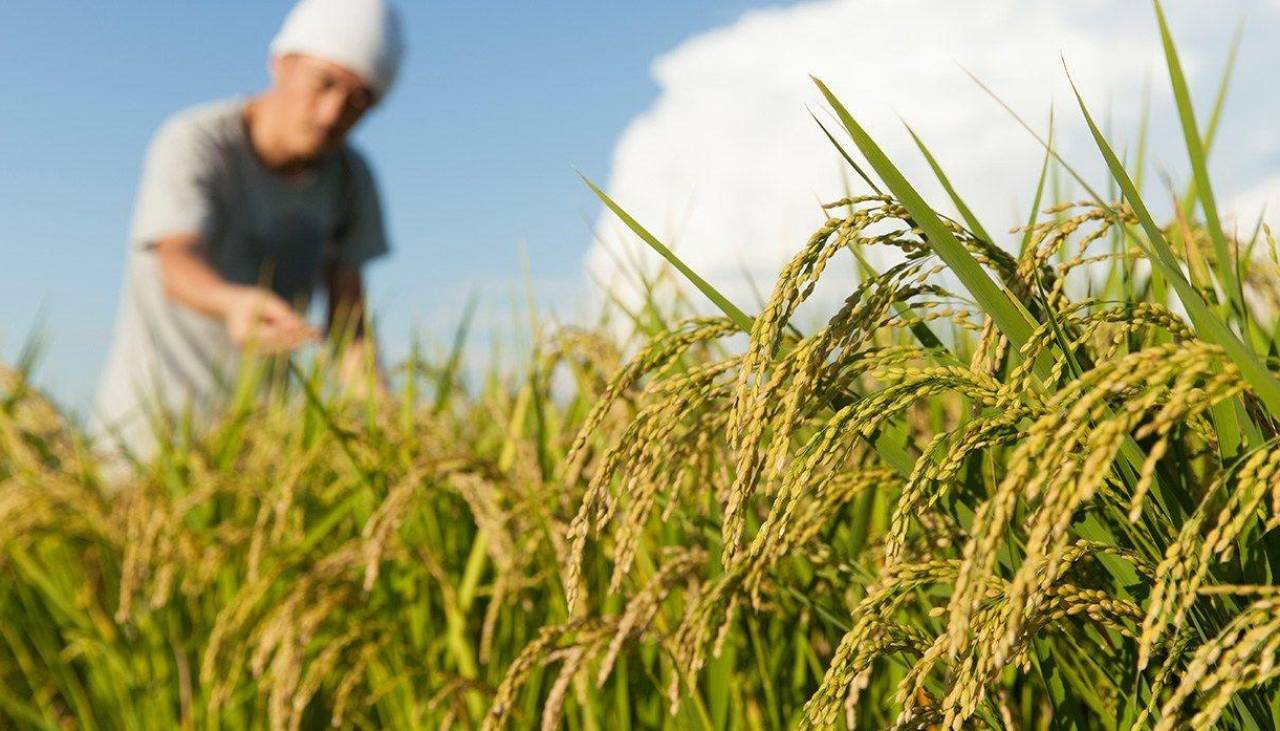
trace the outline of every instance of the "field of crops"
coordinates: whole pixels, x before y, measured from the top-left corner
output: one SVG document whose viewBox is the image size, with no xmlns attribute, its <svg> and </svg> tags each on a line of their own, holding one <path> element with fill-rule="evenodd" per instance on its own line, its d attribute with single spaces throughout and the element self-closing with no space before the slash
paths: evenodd
<svg viewBox="0 0 1280 731">
<path fill-rule="evenodd" d="M 1198 121 L 1162 17 L 1159 22 L 1193 175 L 1167 223 L 1155 222 L 1143 198 L 1169 199 L 1127 171 L 1080 101 L 1078 110 L 1113 175 L 1114 196 L 1091 190 L 1079 201 L 1050 200 L 1050 172 L 1074 173 L 1048 150 L 1026 226 L 1008 234 L 983 228 L 935 162 L 958 219 L 936 213 L 821 81 L 835 124 L 820 123 L 871 191 L 827 204 L 828 219 L 799 249 L 758 308 L 727 301 L 601 192 L 603 202 L 669 261 L 641 309 L 617 307 L 599 330 L 530 328 L 535 344 L 516 376 L 495 367 L 479 384 L 461 377 L 466 327 L 441 359 L 411 358 L 394 372 L 395 396 L 357 400 L 335 390 L 322 363 L 296 360 L 265 394 L 252 377 L 213 430 L 164 423 L 162 453 L 125 486 L 105 490 L 102 469 L 76 428 L 30 384 L 25 369 L 0 370 L 0 729 L 432 728 L 707 729 L 744 728 L 1274 728 L 1280 720 L 1280 533 L 1280 264 L 1268 229 L 1227 234 L 1205 170 L 1228 81 Z M 837 256 L 852 259 L 863 277 L 835 283 L 848 298 L 804 332 L 795 313 Z M 702 318 L 666 294 L 672 281 L 689 282 L 721 314 Z"/>
</svg>

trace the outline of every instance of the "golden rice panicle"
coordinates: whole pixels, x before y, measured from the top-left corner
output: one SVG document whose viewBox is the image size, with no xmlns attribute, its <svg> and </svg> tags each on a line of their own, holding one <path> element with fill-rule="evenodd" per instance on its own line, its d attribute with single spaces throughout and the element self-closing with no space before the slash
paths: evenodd
<svg viewBox="0 0 1280 731">
<path fill-rule="evenodd" d="M 770 363 L 783 339 L 783 332 L 795 311 L 809 293 L 834 253 L 845 244 L 852 229 L 866 223 L 866 213 L 855 208 L 847 220 L 829 218 L 810 238 L 804 247 L 784 267 L 777 277 L 773 292 L 760 315 L 755 318 L 747 351 L 739 375 L 737 394 L 730 421 L 730 430 L 735 436 L 731 446 L 738 447 L 748 444 L 750 414 L 759 407 L 759 389 Z"/>
<path fill-rule="evenodd" d="M 773 496 L 768 517 L 752 541 L 753 545 L 783 538 L 787 531 L 787 523 L 808 480 L 827 471 L 847 455 L 855 442 L 841 438 L 842 432 L 831 425 L 836 419 L 857 418 L 847 411 L 840 411 L 825 425 L 808 416 L 816 404 L 826 403 L 828 383 L 847 382 L 868 373 L 882 375 L 899 363 L 925 359 L 925 352 L 913 346 L 873 347 L 866 343 L 892 304 L 906 295 L 907 287 L 895 280 L 914 269 L 906 266 L 864 283 L 820 332 L 799 342 L 779 363 L 766 389 L 773 412 L 765 411 L 771 439 L 766 453 L 754 452 L 750 466 L 744 466 L 741 460 L 729 502 L 735 511 L 731 519 L 727 510 L 724 525 L 730 535 L 742 536 L 745 516 L 741 508 L 753 493 L 760 492 Z M 818 426 L 823 432 L 822 440 L 812 439 L 802 449 L 809 454 L 797 463 L 789 462 L 795 435 L 802 426 Z M 754 561 L 759 552 L 753 548 L 727 564 L 731 568 L 741 561 Z M 881 418 L 890 418 L 896 412 L 886 412 Z"/>
<path fill-rule="evenodd" d="M 1160 700 L 1166 696 L 1166 691 L 1170 683 L 1176 679 L 1175 674 L 1182 664 L 1174 660 L 1184 657 L 1188 648 L 1192 642 L 1194 633 L 1183 627 L 1167 644 L 1165 649 L 1169 660 L 1162 664 L 1151 683 L 1151 689 L 1147 701 L 1134 720 L 1133 728 L 1149 728 L 1152 715 L 1158 712 Z"/>
<path fill-rule="evenodd" d="M 585 419 L 565 456 L 563 478 L 567 483 L 576 481 L 586 455 L 587 446 L 615 403 L 645 375 L 661 370 L 682 357 L 691 348 L 699 344 L 720 339 L 736 332 L 736 325 L 725 318 L 694 318 L 683 322 L 656 336 L 621 369 L 613 376 Z"/>
<path fill-rule="evenodd" d="M 895 367 L 883 368 L 876 374 L 882 377 L 902 378 L 901 382 L 876 392 L 857 403 L 837 411 L 805 449 L 805 457 L 792 466 L 754 542 L 757 546 L 785 544 L 790 522 L 802 495 L 824 485 L 823 476 L 831 472 L 846 459 L 855 444 L 854 435 L 870 436 L 882 423 L 915 403 L 934 394 L 955 391 L 965 394 L 979 403 L 989 399 L 994 389 L 994 384 L 963 369 L 942 366 L 910 371 L 900 371 Z M 752 562 L 758 561 L 759 548 L 750 553 Z"/>
<path fill-rule="evenodd" d="M 1038 460 L 1043 465 L 1065 466 L 1049 472 L 1049 479 L 1030 485 L 1029 497 L 1040 499 L 1026 526 L 1026 553 L 1009 588 L 1011 606 L 1003 636 L 992 652 L 1000 663 L 1028 618 L 1045 598 L 1064 566 L 1056 557 L 1065 543 L 1072 516 L 1109 482 L 1112 462 L 1128 435 L 1145 420 L 1155 404 L 1167 398 L 1169 404 L 1181 404 L 1178 395 L 1190 389 L 1199 377 L 1210 374 L 1214 360 L 1187 357 L 1185 350 L 1160 358 L 1161 364 L 1154 363 L 1154 351 L 1163 354 L 1168 348 L 1146 350 L 1121 360 L 1118 369 L 1097 368 L 1075 383 L 1081 386 L 1060 391 L 1077 399 L 1069 412 L 1070 435 L 1054 424 L 1058 440 L 1036 455 L 1015 452 L 1015 459 Z M 1101 396 L 1124 391 L 1139 385 L 1146 386 L 1112 415 L 1107 416 Z M 1220 398 L 1229 397 L 1232 391 L 1224 388 L 1215 398 L 1198 399 L 1189 409 L 1204 410 Z M 1175 409 L 1173 419 L 1185 415 L 1184 411 Z M 1037 422 L 1031 432 L 1046 428 Z M 1138 376 L 1124 368 L 1134 367 Z"/>
<path fill-rule="evenodd" d="M 627 603 L 596 674 L 596 687 L 603 687 L 626 643 L 632 640 L 648 629 L 677 582 L 696 579 L 696 571 L 705 567 L 708 557 L 705 551 L 680 549 L 668 556 L 659 570 L 640 591 L 631 597 Z"/>
<path fill-rule="evenodd" d="M 509 665 L 506 673 L 496 691 L 491 705 L 482 722 L 482 728 L 495 731 L 504 727 L 508 721 L 518 692 L 537 668 L 566 657 L 567 652 L 576 673 L 580 659 L 573 656 L 579 648 L 596 648 L 614 634 L 617 626 L 595 619 L 578 619 L 559 625 L 550 625 L 542 628 L 535 639 L 524 647 L 517 658 Z"/>
<path fill-rule="evenodd" d="M 644 535 L 659 493 L 664 491 L 669 502 L 677 500 L 680 483 L 700 477 L 695 468 L 700 450 L 708 448 L 714 435 L 722 435 L 726 418 L 722 404 L 730 389 L 723 376 L 733 367 L 736 358 L 723 362 L 694 367 L 686 374 L 666 380 L 653 387 L 654 396 L 647 399 L 652 403 L 638 414 L 634 423 L 644 425 L 635 435 L 623 437 L 628 450 L 622 462 L 631 466 L 630 473 L 623 477 L 618 491 L 621 519 L 616 521 L 613 566 L 609 592 L 616 592 L 630 569 L 637 547 Z"/>
<path fill-rule="evenodd" d="M 803 415 L 822 399 L 816 388 L 823 383 L 824 375 L 837 373 L 837 366 L 827 361 L 837 349 L 846 349 L 848 358 L 857 352 L 860 342 L 871 334 L 893 302 L 906 298 L 909 287 L 899 281 L 919 275 L 919 266 L 908 263 L 862 283 L 822 331 L 798 343 L 778 361 L 774 361 L 785 339 L 784 330 L 797 308 L 810 295 L 829 260 L 842 248 L 876 244 L 899 245 L 909 250 L 919 243 L 902 239 L 902 211 L 876 195 L 840 200 L 824 208 L 851 207 L 846 219 L 829 219 L 810 239 L 805 248 L 785 266 L 764 312 L 756 319 L 739 375 L 728 429 L 731 449 L 736 453 L 735 480 L 725 504 L 722 533 L 726 547 L 723 560 L 727 568 L 736 562 L 743 536 L 745 505 L 764 483 L 766 492 L 778 477 L 790 446 L 790 437 Z M 863 230 L 884 222 L 897 224 L 886 233 L 864 237 Z M 782 421 L 771 421 L 770 414 L 779 414 Z M 868 208 L 857 207 L 865 203 L 878 204 Z"/>
<path fill-rule="evenodd" d="M 922 707 L 921 701 L 929 698 L 925 686 L 930 675 L 946 656 L 946 635 L 939 635 L 929 647 L 925 650 L 900 681 L 894 695 L 894 700 L 901 708 L 893 726 L 894 729 L 918 728 L 923 721 L 937 723 L 942 720 L 934 701 L 928 706 Z"/>
<path fill-rule="evenodd" d="M 1048 412 L 1035 423 L 1009 461 L 1010 467 L 997 493 L 978 511 L 966 547 L 965 559 L 951 603 L 951 648 L 954 653 L 964 647 L 968 615 L 976 608 L 972 579 L 975 573 L 988 575 L 994 566 L 996 551 L 1008 527 L 1010 511 L 1019 496 L 1041 502 L 1027 527 L 1027 554 L 1010 590 L 1027 607 L 1014 606 L 1002 646 L 1017 632 L 1026 611 L 1031 611 L 1046 587 L 1054 580 L 1059 563 L 1046 558 L 1052 554 L 1051 546 L 1061 541 L 1075 509 L 1089 500 L 1106 480 L 1113 457 L 1132 428 L 1143 421 L 1146 412 L 1168 392 L 1167 381 L 1177 378 L 1179 383 L 1190 384 L 1196 375 L 1207 373 L 1218 360 L 1217 351 L 1210 346 L 1192 348 L 1171 344 L 1151 348 L 1099 367 L 1067 385 L 1051 401 Z M 1140 386 L 1148 389 L 1129 400 L 1124 410 L 1104 420 L 1110 397 Z M 1198 408 L 1208 407 L 1203 400 Z"/>
<path fill-rule="evenodd" d="M 518 562 L 519 551 L 514 531 L 518 528 L 512 524 L 512 517 L 509 510 L 504 504 L 499 485 L 487 476 L 474 472 L 456 472 L 447 476 L 447 483 L 463 500 L 470 510 L 477 529 L 485 534 L 486 539 L 485 548 L 500 573 L 510 572 Z"/>
<path fill-rule="evenodd" d="M 734 324 L 723 318 L 689 320 L 674 331 L 657 337 L 629 363 L 612 381 L 586 418 L 564 460 L 563 480 L 567 483 L 575 483 L 591 439 L 615 402 L 646 373 L 663 368 L 677 360 L 695 344 L 721 338 L 735 331 Z M 625 462 L 627 444 L 635 444 L 636 435 L 642 427 L 633 421 L 627 428 L 620 441 L 607 451 L 603 462 L 590 478 L 586 492 L 576 514 L 570 523 L 567 535 L 569 555 L 565 565 L 564 589 L 571 613 L 576 612 L 580 600 L 582 559 L 588 535 L 593 528 L 598 530 L 613 509 L 609 489 L 615 470 Z"/>
<path fill-rule="evenodd" d="M 800 725 L 801 729 L 823 729 L 833 727 L 841 711 L 846 709 L 846 703 L 856 709 L 858 691 L 865 686 L 874 661 L 887 654 L 902 652 L 924 653 L 933 642 L 914 626 L 888 622 L 877 616 L 865 616 L 842 639 L 829 665 L 818 691 L 806 703 Z"/>
<path fill-rule="evenodd" d="M 1160 566 L 1144 618 L 1139 645 L 1138 668 L 1146 667 L 1156 645 L 1170 626 L 1177 631 L 1182 628 L 1188 612 L 1205 582 L 1214 559 L 1223 560 L 1237 538 L 1252 521 L 1261 517 L 1259 509 L 1265 496 L 1280 485 L 1280 449 L 1258 449 L 1238 464 L 1238 468 L 1221 473 L 1192 518 L 1185 523 L 1176 540 L 1171 543 Z M 1228 496 L 1208 531 L 1204 531 L 1211 503 L 1208 498 L 1221 493 Z"/>
<path fill-rule="evenodd" d="M 1192 656 L 1173 693 L 1162 706 L 1156 731 L 1171 731 L 1180 727 L 1209 728 L 1216 723 L 1231 700 L 1242 691 L 1259 686 L 1280 675 L 1280 664 L 1276 663 L 1280 650 L 1280 596 L 1276 596 L 1276 587 L 1255 587 L 1265 595 L 1239 614 L 1215 637 L 1201 645 Z M 1187 719 L 1185 706 L 1194 699 L 1194 715 Z"/>
<path fill-rule="evenodd" d="M 33 384 L 24 372 L 0 365 L 0 402 L 5 405 L 0 411 L 0 454 L 4 460 L 0 465 L 4 470 L 43 477 L 65 471 L 74 476 L 83 478 L 93 466 L 82 457 L 85 451 L 83 441 L 60 411 L 41 390 Z"/>
<path fill-rule="evenodd" d="M 584 590 L 581 569 L 588 531 L 603 530 L 622 500 L 624 516 L 616 532 L 614 563 L 610 584 L 614 592 L 629 569 L 637 540 L 645 528 L 659 489 L 667 486 L 673 499 L 699 444 L 705 444 L 708 435 L 722 433 L 723 409 L 714 408 L 714 403 L 725 395 L 727 386 L 721 377 L 733 367 L 736 358 L 725 362 L 695 367 L 687 374 L 662 381 L 655 381 L 645 387 L 640 400 L 646 403 L 613 446 L 607 452 L 591 478 L 584 502 L 568 528 L 569 552 L 565 576 L 566 594 L 573 599 L 569 605 L 576 610 Z M 619 480 L 618 498 L 609 497 L 608 503 L 595 515 L 594 526 L 588 519 L 587 501 L 594 494 L 606 494 L 614 480 Z M 633 466 L 627 474 L 616 475 L 627 466 Z"/>
<path fill-rule="evenodd" d="M 423 474 L 415 473 L 407 476 L 391 489 L 370 517 L 362 530 L 362 536 L 364 540 L 365 574 L 363 589 L 367 592 L 371 590 L 378 577 L 382 558 L 389 542 L 404 518 L 414 493 L 422 488 Z"/>
<path fill-rule="evenodd" d="M 560 728 L 564 703 L 567 697 L 570 683 L 575 683 L 580 702 L 589 691 L 585 684 L 585 677 L 582 672 L 587 661 L 591 659 L 605 643 L 611 631 L 611 627 L 603 627 L 589 633 L 579 633 L 576 645 L 559 651 L 551 656 L 562 661 L 561 667 L 556 676 L 544 702 L 541 729 L 545 731 L 553 731 Z"/>
<path fill-rule="evenodd" d="M 1005 410 L 994 416 L 976 418 L 954 431 L 938 433 L 926 447 L 901 492 L 890 519 L 890 524 L 885 540 L 885 560 L 887 565 L 892 566 L 901 560 L 911 520 L 932 509 L 935 504 L 949 492 L 949 488 L 970 456 L 996 445 L 1010 442 L 1020 437 L 1019 422 L 1030 417 L 1030 412 L 1013 404 L 1005 404 Z"/>
<path fill-rule="evenodd" d="M 542 373 L 549 373 L 560 363 L 566 363 L 578 373 L 589 376 L 594 386 L 602 393 L 611 385 L 613 377 L 622 367 L 622 354 L 613 339 L 607 337 L 602 333 L 571 326 L 562 326 L 554 334 L 543 356 Z"/>
<path fill-rule="evenodd" d="M 1092 390 L 1113 392 L 1142 384 L 1146 388 L 1129 399 L 1109 418 L 1095 417 L 1081 448 L 1083 460 L 1079 469 L 1061 472 L 1043 493 L 1043 500 L 1028 523 L 1026 557 L 1011 586 L 1010 595 L 1034 605 L 1060 573 L 1062 562 L 1054 558 L 1066 540 L 1072 514 L 1107 482 L 1111 463 L 1129 433 L 1144 436 L 1143 430 L 1134 428 L 1144 423 L 1157 433 L 1168 423 L 1180 422 L 1206 411 L 1214 404 L 1232 397 L 1241 391 L 1243 384 L 1234 370 L 1218 363 L 1217 351 L 1185 347 L 1167 359 L 1165 366 L 1145 365 L 1139 370 L 1140 376 L 1120 372 L 1101 382 Z M 1019 631 L 1021 611 L 1014 611 L 1006 631 L 1006 642 Z M 1148 350 L 1123 359 L 1121 363 L 1142 359 Z M 1061 460 L 1067 456 L 1050 452 L 1040 457 Z M 1163 405 L 1151 413 L 1158 402 Z M 1091 399 L 1086 395 L 1081 404 Z"/>
<path fill-rule="evenodd" d="M 383 637 L 379 641 L 365 645 L 352 661 L 350 665 L 345 671 L 338 675 L 334 687 L 332 709 L 331 726 L 338 728 L 343 728 L 346 710 L 354 693 L 356 688 L 364 677 L 368 664 L 381 645 L 389 641 L 388 637 Z"/>
<path fill-rule="evenodd" d="M 327 643 L 309 664 L 298 682 L 287 709 L 287 728 L 291 731 L 296 731 L 301 728 L 305 709 L 321 689 L 326 680 L 336 672 L 340 664 L 351 660 L 347 655 L 348 648 L 355 644 L 361 632 L 360 627 L 353 627 L 339 637 Z"/>
<path fill-rule="evenodd" d="M 968 646 L 970 621 L 982 601 L 984 583 L 992 576 L 998 550 L 1008 529 L 1014 506 L 1022 495 L 1033 496 L 1048 477 L 1047 471 L 1036 469 L 1035 457 L 1050 447 L 1051 443 L 1062 445 L 1053 437 L 1071 429 L 1063 429 L 1060 423 L 1066 417 L 1058 412 L 1050 411 L 1037 422 L 1014 453 L 1019 457 L 1010 460 L 1011 467 L 993 495 L 983 502 L 975 515 L 963 551 L 963 557 L 949 604 L 948 655 L 954 658 Z"/>
<path fill-rule="evenodd" d="M 887 568 L 854 609 L 852 626 L 841 638 L 818 688 L 805 705 L 802 720 L 802 728 L 826 728 L 833 725 L 842 707 L 857 702 L 852 696 L 868 680 L 872 662 L 883 652 L 896 651 L 893 643 L 885 641 L 886 623 L 914 591 L 933 583 L 953 581 L 957 562 L 933 560 L 916 563 L 903 563 Z M 917 633 L 907 649 L 915 649 L 924 654 L 937 641 Z"/>
<path fill-rule="evenodd" d="M 853 222 L 831 218 L 816 231 L 799 254 L 791 259 L 778 276 L 773 293 L 762 312 L 754 321 L 748 347 L 738 372 L 738 382 L 727 427 L 731 448 L 737 452 L 736 479 L 725 506 L 722 532 L 725 544 L 724 559 L 726 566 L 734 561 L 741 541 L 740 513 L 747 498 L 754 489 L 761 466 L 762 445 L 766 442 L 765 416 L 770 402 L 765 389 L 770 380 L 767 374 L 783 338 L 784 330 L 795 310 L 809 294 L 830 259 L 846 242 L 850 231 L 863 216 L 855 212 Z"/>
<path fill-rule="evenodd" d="M 991 649 L 999 646 L 1010 611 L 1017 608 L 1015 600 L 1007 593 L 996 596 L 991 604 L 981 609 L 974 619 L 975 641 L 958 663 L 956 672 L 952 673 L 953 684 L 940 704 L 943 716 L 940 727 L 957 731 L 969 722 L 981 703 L 987 700 L 989 689 L 1007 665 L 1024 666 L 1029 663 L 1028 650 L 1032 637 L 1046 628 L 1057 624 L 1061 630 L 1070 622 L 1087 621 L 1117 632 L 1122 636 L 1132 638 L 1128 626 L 1141 617 L 1141 610 L 1134 602 L 1114 599 L 1101 590 L 1087 589 L 1064 583 L 1053 586 L 1027 619 L 1026 631 L 1015 637 L 1013 646 L 1002 655 L 992 654 Z"/>
<path fill-rule="evenodd" d="M 1050 207 L 1040 212 L 1054 218 L 1026 227 L 1015 227 L 1010 233 L 1030 233 L 1029 244 L 1019 258 L 1017 266 L 1017 284 L 1022 290 L 1015 290 L 1015 295 L 1021 297 L 1029 296 L 1031 284 L 1046 283 L 1055 294 L 1047 297 L 1050 306 L 1061 304 L 1062 300 L 1055 295 L 1061 291 L 1062 269 L 1056 271 L 1049 266 L 1054 256 L 1067 251 L 1071 237 L 1089 223 L 1099 223 L 1094 231 L 1082 237 L 1075 250 L 1077 256 L 1083 255 L 1091 244 L 1101 239 L 1111 228 L 1112 220 L 1107 209 L 1099 207 L 1091 202 L 1076 203 L 1072 202 Z M 1083 212 L 1063 218 L 1063 214 L 1077 208 L 1085 208 Z"/>
<path fill-rule="evenodd" d="M 764 526 L 759 531 L 744 564 L 747 574 L 746 585 L 753 595 L 758 595 L 761 581 L 769 570 L 797 550 L 809 544 L 843 507 L 871 489 L 896 491 L 901 484 L 901 477 L 892 469 L 879 467 L 866 467 L 861 469 L 828 474 L 810 483 L 812 492 L 791 503 L 795 517 L 786 517 L 787 529 L 770 539 Z M 827 548 L 826 544 L 818 544 L 817 548 Z"/>
<path fill-rule="evenodd" d="M 706 665 L 709 650 L 713 656 L 718 656 L 729 633 L 733 627 L 747 573 L 740 568 L 724 572 L 698 585 L 696 592 L 686 598 L 686 606 L 677 626 L 666 644 L 671 654 L 675 671 L 668 686 L 667 695 L 672 714 L 676 712 L 680 705 L 682 685 L 694 687 L 697 673 Z"/>
</svg>

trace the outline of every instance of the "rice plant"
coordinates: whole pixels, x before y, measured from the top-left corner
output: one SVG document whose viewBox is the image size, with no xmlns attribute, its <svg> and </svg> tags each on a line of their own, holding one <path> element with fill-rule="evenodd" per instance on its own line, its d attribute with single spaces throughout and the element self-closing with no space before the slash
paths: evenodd
<svg viewBox="0 0 1280 731">
<path fill-rule="evenodd" d="M 719 293 L 600 190 L 602 201 L 672 265 L 656 276 L 688 279 L 722 315 L 696 316 L 638 271 L 649 300 L 597 330 L 532 328 L 535 346 L 514 378 L 494 370 L 468 386 L 458 368 L 466 327 L 442 359 L 411 358 L 398 369 L 395 395 L 357 400 L 331 387 L 324 359 L 291 362 L 267 390 L 248 386 L 213 430 L 164 423 L 162 453 L 122 489 L 108 490 L 88 444 L 19 368 L 0 373 L 0 726 L 24 728 L 883 728 L 1274 728 L 1278 717 L 1280 434 L 1280 258 L 1266 226 L 1243 238 L 1225 233 L 1206 168 L 1224 92 L 1201 130 L 1159 4 L 1154 5 L 1194 178 L 1165 225 L 1157 224 L 1140 188 L 1077 98 L 1121 197 L 1059 201 L 1044 198 L 1050 170 L 1070 171 L 1045 137 L 1046 159 L 1027 223 L 997 241 L 975 217 L 924 142 L 912 133 L 960 215 L 957 221 L 930 205 L 831 90 L 817 81 L 842 129 L 822 128 L 870 188 L 826 203 L 827 218 L 782 270 L 754 316 Z M 862 274 L 820 327 L 804 333 L 796 315 L 837 257 L 851 257 Z"/>
</svg>

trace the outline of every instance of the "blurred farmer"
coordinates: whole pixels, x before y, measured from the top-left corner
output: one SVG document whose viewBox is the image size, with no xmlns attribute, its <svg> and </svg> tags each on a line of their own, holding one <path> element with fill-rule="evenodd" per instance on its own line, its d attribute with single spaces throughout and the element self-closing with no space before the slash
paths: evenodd
<svg viewBox="0 0 1280 731">
<path fill-rule="evenodd" d="M 361 266 L 388 251 L 378 193 L 367 162 L 345 142 L 356 123 L 385 97 L 395 77 L 403 50 L 398 17 L 383 0 L 300 0 L 270 46 L 271 87 L 254 97 L 218 101 L 179 112 L 159 127 L 150 144 L 134 207 L 126 275 L 113 345 L 99 389 L 91 430 L 110 447 L 123 447 L 144 459 L 156 448 L 150 413 L 211 413 L 225 402 L 243 350 L 278 355 L 321 337 L 305 319 L 307 300 L 319 283 L 327 290 L 329 326 L 339 317 L 358 324 L 365 300 Z M 347 348 L 342 373 L 351 374 L 372 349 L 356 326 L 354 347 Z"/>
</svg>

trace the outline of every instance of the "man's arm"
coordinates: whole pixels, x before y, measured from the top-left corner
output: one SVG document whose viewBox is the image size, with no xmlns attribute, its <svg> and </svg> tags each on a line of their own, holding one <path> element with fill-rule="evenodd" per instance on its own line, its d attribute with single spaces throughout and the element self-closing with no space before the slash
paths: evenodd
<svg viewBox="0 0 1280 731">
<path fill-rule="evenodd" d="M 155 241 L 151 248 L 158 259 L 167 296 L 190 308 L 223 321 L 234 344 L 241 348 L 253 345 L 267 353 L 286 352 L 318 337 L 318 333 L 283 300 L 268 290 L 227 282 L 199 254 L 199 237 L 194 234 L 178 234 Z"/>
</svg>

